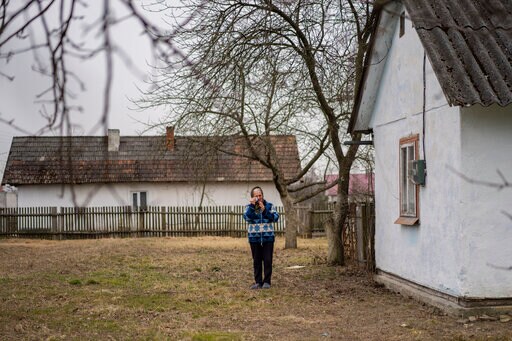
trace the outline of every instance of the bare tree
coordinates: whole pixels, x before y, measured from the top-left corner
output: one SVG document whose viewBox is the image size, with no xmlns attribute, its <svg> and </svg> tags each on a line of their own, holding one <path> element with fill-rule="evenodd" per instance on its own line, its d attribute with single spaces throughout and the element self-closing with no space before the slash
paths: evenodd
<svg viewBox="0 0 512 341">
<path fill-rule="evenodd" d="M 185 60 L 178 60 L 167 69 L 160 69 L 154 80 L 155 89 L 147 94 L 141 106 L 165 105 L 169 108 L 170 114 L 167 120 L 188 131 L 204 134 L 240 134 L 246 137 L 251 156 L 272 170 L 275 184 L 287 212 L 287 229 L 286 247 L 296 247 L 296 217 L 293 213 L 293 204 L 307 198 L 296 194 L 292 196 L 288 187 L 302 177 L 329 146 L 338 171 L 338 203 L 334 217 L 334 231 L 328 261 L 333 264 L 344 264 L 342 228 L 348 212 L 348 175 L 357 152 L 357 144 L 343 149 L 342 142 L 351 106 L 354 85 L 360 78 L 372 22 L 371 5 L 365 2 L 322 0 L 288 1 L 242 1 L 214 0 L 200 6 L 194 0 L 184 3 L 185 10 L 201 14 L 175 31 L 174 41 L 192 63 L 188 68 Z M 284 179 L 277 155 L 267 139 L 272 134 L 293 134 L 314 145 L 300 173 L 292 179 Z M 355 140 L 361 139 L 359 135 L 345 137 Z M 323 192 L 324 187 L 309 195 Z"/>
<path fill-rule="evenodd" d="M 330 264 L 344 264 L 341 232 L 347 212 L 348 174 L 357 151 L 357 145 L 344 150 L 341 143 L 351 105 L 353 86 L 359 81 L 373 18 L 370 4 L 353 0 L 305 0 L 301 1 L 241 0 L 191 0 L 172 7 L 164 1 L 151 2 L 148 9 L 170 14 L 171 27 L 161 28 L 146 17 L 141 7 L 131 0 L 115 1 L 125 12 L 121 18 L 112 13 L 113 1 L 103 0 L 101 13 L 82 28 L 81 12 L 88 4 L 81 0 L 42 0 L 6 1 L 0 3 L 0 58 L 7 61 L 21 54 L 34 53 L 35 71 L 48 78 L 48 88 L 40 93 L 41 112 L 48 122 L 40 131 L 56 130 L 64 136 L 72 131 L 70 112 L 81 110 L 73 102 L 76 89 L 83 89 L 83 84 L 78 76 L 69 66 L 72 59 L 85 60 L 99 56 L 105 59 L 105 72 L 102 117 L 97 126 L 106 128 L 113 74 L 113 56 L 118 55 L 129 64 L 129 58 L 111 37 L 112 27 L 128 19 L 134 20 L 141 26 L 141 34 L 151 42 L 155 55 L 166 64 L 163 74 L 169 76 L 165 81 L 155 80 L 158 87 L 153 94 L 161 97 L 155 104 L 175 105 L 168 120 L 204 133 L 241 134 L 246 137 L 251 156 L 266 165 L 273 171 L 276 186 L 287 206 L 306 198 L 296 195 L 291 197 L 287 187 L 304 175 L 329 145 L 332 150 L 332 156 L 339 171 L 337 208 L 334 217 L 334 251 L 328 257 Z M 311 143 L 303 169 L 295 178 L 285 181 L 275 151 L 269 143 L 271 133 L 302 135 L 301 142 Z M 71 32 L 97 31 L 98 43 L 90 47 Z M 15 38 L 27 43 L 17 50 L 7 49 Z M 14 121 L 0 118 L 5 123 L 22 130 Z M 292 237 L 288 239 L 287 247 L 296 247 Z M 208 125 L 190 124 L 207 119 Z M 1 73 L 0 77 L 12 79 L 12 75 Z M 355 135 L 351 139 L 359 140 L 361 136 Z"/>
<path fill-rule="evenodd" d="M 95 3 L 101 10 L 91 11 L 88 2 L 83 0 L 2 0 L 0 4 L 0 58 L 6 62 L 25 54 L 33 54 L 33 63 L 27 66 L 47 81 L 47 87 L 38 94 L 35 99 L 40 105 L 40 113 L 47 122 L 36 134 L 55 131 L 63 135 L 72 133 L 71 113 L 83 110 L 77 103 L 76 98 L 86 87 L 79 74 L 71 65 L 76 65 L 76 61 L 85 61 L 97 58 L 104 58 L 104 69 L 98 73 L 104 75 L 103 84 L 94 84 L 103 88 L 102 114 L 94 130 L 103 128 L 106 133 L 106 125 L 111 103 L 111 91 L 114 74 L 114 56 L 120 57 L 133 71 L 137 69 L 124 49 L 112 36 L 112 30 L 118 25 L 129 20 L 140 27 L 140 35 L 150 42 L 154 56 L 165 61 L 177 56 L 186 58 L 173 43 L 173 32 L 154 24 L 147 15 L 152 11 L 158 11 L 163 17 L 166 8 L 161 2 L 124 0 L 105 0 Z M 6 118 L 0 117 L 0 121 L 25 134 L 32 133 L 17 124 L 15 118 Z M 11 81 L 17 76 L 0 71 L 0 77 Z M 193 18 L 196 13 L 187 13 L 179 23 L 183 24 Z M 144 74 L 139 70 L 138 75 Z"/>
<path fill-rule="evenodd" d="M 299 180 L 304 173 L 298 169 L 296 174 L 284 174 L 281 156 L 277 155 L 272 136 L 277 133 L 288 134 L 294 131 L 301 131 L 300 138 L 315 152 L 309 157 L 314 160 L 319 158 L 328 145 L 328 139 L 326 135 L 319 137 L 307 129 L 307 121 L 313 127 L 319 125 L 312 111 L 301 107 L 302 103 L 287 100 L 290 90 L 286 85 L 288 71 L 278 70 L 274 59 L 267 58 L 259 62 L 253 62 L 251 66 L 254 73 L 246 74 L 248 67 L 232 59 L 221 66 L 228 70 L 216 70 L 217 77 L 211 79 L 207 85 L 197 81 L 190 83 L 192 69 L 175 68 L 165 72 L 164 79 L 170 83 L 165 82 L 149 95 L 145 103 L 149 105 L 167 104 L 172 111 L 168 120 L 177 126 L 178 130 L 201 136 L 225 136 L 226 140 L 216 139 L 217 145 L 213 144 L 211 139 L 208 148 L 214 147 L 223 152 L 234 153 L 222 144 L 233 135 L 240 135 L 244 137 L 246 148 L 236 151 L 237 155 L 256 160 L 272 171 L 274 182 L 287 213 L 286 248 L 293 248 L 297 246 L 297 227 L 299 223 L 294 212 L 294 202 L 288 191 L 288 185 Z M 293 125 L 294 115 L 297 111 L 302 113 L 302 120 Z M 222 57 L 219 63 L 226 58 Z M 311 131 L 317 132 L 318 128 Z"/>
<path fill-rule="evenodd" d="M 115 58 L 122 60 L 130 70 L 142 78 L 145 74 L 132 60 L 119 40 L 114 39 L 113 30 L 126 21 L 139 28 L 141 37 L 150 43 L 155 60 L 159 59 L 165 62 L 177 56 L 186 61 L 188 60 L 173 43 L 173 32 L 156 24 L 151 18 L 151 12 L 157 12 L 155 17 L 164 17 L 167 7 L 160 1 L 104 0 L 92 3 L 82 0 L 1 0 L 0 5 L 0 59 L 6 64 L 16 59 L 22 59 L 25 55 L 28 62 L 25 69 L 33 71 L 44 88 L 33 98 L 27 98 L 27 102 L 33 100 L 39 105 L 39 112 L 30 113 L 36 122 L 39 113 L 44 119 L 44 124 L 36 131 L 19 124 L 18 113 L 6 113 L 6 107 L 0 108 L 0 122 L 26 135 L 39 135 L 50 132 L 62 136 L 73 135 L 77 125 L 73 120 L 74 114 L 83 112 L 81 95 L 88 90 L 87 86 L 101 89 L 97 102 L 101 104 L 101 116 L 90 131 L 95 132 L 103 130 L 106 135 L 111 105 Z M 91 60 L 103 60 L 103 70 L 97 70 L 97 75 L 102 81 L 86 85 L 79 71 L 79 64 Z M 1 70 L 0 77 L 4 81 L 11 82 L 17 77 L 16 70 Z M 197 14 L 192 12 L 183 16 L 178 26 L 185 24 Z M 61 155 L 60 162 L 70 162 L 69 156 Z M 74 187 L 71 186 L 73 201 L 76 207 Z M 98 113 L 84 113 L 89 117 Z"/>
</svg>

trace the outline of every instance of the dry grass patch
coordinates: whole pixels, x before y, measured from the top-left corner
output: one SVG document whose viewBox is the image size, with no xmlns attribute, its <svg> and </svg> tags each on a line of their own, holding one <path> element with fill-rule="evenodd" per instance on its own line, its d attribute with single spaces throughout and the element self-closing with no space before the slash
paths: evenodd
<svg viewBox="0 0 512 341">
<path fill-rule="evenodd" d="M 251 291 L 247 289 L 252 280 L 252 268 L 249 248 L 245 239 L 204 237 L 200 238 L 166 238 L 53 241 L 29 240 L 0 240 L 0 340 L 36 339 L 66 339 L 231 340 L 256 340 L 264 338 L 279 340 L 320 340 L 324 339 L 353 340 L 511 340 L 510 325 L 492 321 L 463 325 L 431 308 L 388 292 L 375 284 L 367 274 L 353 266 L 331 267 L 325 265 L 326 240 L 322 239 L 300 240 L 298 250 L 283 250 L 284 241 L 280 238 L 276 244 L 273 286 L 271 290 Z M 297 269 L 289 267 L 305 266 Z"/>
</svg>

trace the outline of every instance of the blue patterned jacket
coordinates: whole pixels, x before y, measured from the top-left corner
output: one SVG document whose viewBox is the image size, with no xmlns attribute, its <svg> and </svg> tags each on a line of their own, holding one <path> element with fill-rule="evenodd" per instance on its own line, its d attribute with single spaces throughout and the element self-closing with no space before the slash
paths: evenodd
<svg viewBox="0 0 512 341">
<path fill-rule="evenodd" d="M 265 210 L 262 212 L 256 209 L 256 206 L 251 204 L 247 205 L 243 216 L 248 225 L 248 238 L 250 243 L 261 243 L 274 242 L 275 237 L 274 230 L 272 223 L 277 222 L 279 218 L 279 214 L 274 209 L 273 204 L 264 200 Z"/>
</svg>

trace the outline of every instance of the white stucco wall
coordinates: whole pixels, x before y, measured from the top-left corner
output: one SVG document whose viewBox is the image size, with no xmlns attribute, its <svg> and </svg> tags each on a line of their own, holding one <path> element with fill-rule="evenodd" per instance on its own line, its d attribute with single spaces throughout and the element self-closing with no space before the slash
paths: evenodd
<svg viewBox="0 0 512 341">
<path fill-rule="evenodd" d="M 380 89 L 371 122 L 374 133 L 376 160 L 376 230 L 375 243 L 377 268 L 411 281 L 449 294 L 458 295 L 461 291 L 461 285 L 458 273 L 462 263 L 459 216 L 458 210 L 454 210 L 451 205 L 459 202 L 459 179 L 447 170 L 448 165 L 457 168 L 460 163 L 460 112 L 458 108 L 452 108 L 448 106 L 428 59 L 426 61 L 426 91 L 427 95 L 425 136 L 426 156 L 428 172 L 427 186 L 420 188 L 420 226 L 404 226 L 393 223 L 399 216 L 399 139 L 410 135 L 419 134 L 420 158 L 423 158 L 423 62 L 424 50 L 410 22 L 406 21 L 405 35 L 399 38 L 397 25 L 380 85 Z"/>
<path fill-rule="evenodd" d="M 495 297 L 512 297 L 512 271 L 502 269 L 512 266 L 512 220 L 507 214 L 512 215 L 512 186 L 501 190 L 490 186 L 476 183 L 474 181 L 486 182 L 503 185 L 504 181 L 499 174 L 498 169 L 508 182 L 512 184 L 512 104 L 504 108 L 496 105 L 485 108 L 478 105 L 463 109 L 461 114 L 462 140 L 462 155 L 460 172 L 469 180 L 461 182 L 461 218 L 462 232 L 467 242 L 467 253 L 464 258 L 462 272 L 465 278 L 462 288 L 462 295 L 479 297 L 488 296 L 490 292 Z"/>
<path fill-rule="evenodd" d="M 512 181 L 512 108 L 474 106 L 469 108 L 449 107 L 428 59 L 426 61 L 426 100 L 425 133 L 423 135 L 423 63 L 424 49 L 410 21 L 406 21 L 406 34 L 399 39 L 397 25 L 384 70 L 370 123 L 374 133 L 376 188 L 376 231 L 375 240 L 376 262 L 379 269 L 427 287 L 456 296 L 479 297 L 512 297 L 512 272 L 497 268 L 512 266 L 512 222 L 502 211 L 512 214 L 512 188 L 499 190 L 469 183 L 458 172 L 478 180 L 500 182 L 496 169 L 500 169 L 508 180 Z M 399 139 L 414 134 L 419 134 L 420 159 L 426 158 L 427 170 L 426 186 L 419 188 L 420 226 L 406 226 L 393 223 L 399 216 Z"/>
<path fill-rule="evenodd" d="M 199 185 L 183 183 L 119 183 L 121 184 L 83 185 L 77 185 L 73 186 L 78 206 L 92 207 L 97 206 L 120 206 L 131 205 L 132 192 L 147 191 L 147 205 L 166 206 L 196 206 L 200 203 L 202 189 Z M 279 195 L 273 184 L 269 182 L 259 183 L 207 183 L 203 206 L 230 205 L 245 205 L 248 201 L 250 189 L 257 185 L 261 186 L 264 191 L 265 198 L 277 206 L 282 205 Z M 35 186 L 18 186 L 18 207 L 36 207 L 49 206 L 66 207 L 73 206 L 71 186 L 49 185 L 39 185 Z"/>
</svg>

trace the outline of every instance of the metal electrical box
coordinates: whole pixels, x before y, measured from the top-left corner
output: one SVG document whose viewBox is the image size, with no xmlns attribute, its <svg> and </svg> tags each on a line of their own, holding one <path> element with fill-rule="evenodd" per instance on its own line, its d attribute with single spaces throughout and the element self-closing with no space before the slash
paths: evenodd
<svg viewBox="0 0 512 341">
<path fill-rule="evenodd" d="M 413 160 L 411 161 L 410 162 L 410 178 L 413 183 L 419 185 L 425 185 L 426 165 L 426 164 L 425 160 Z"/>
</svg>

